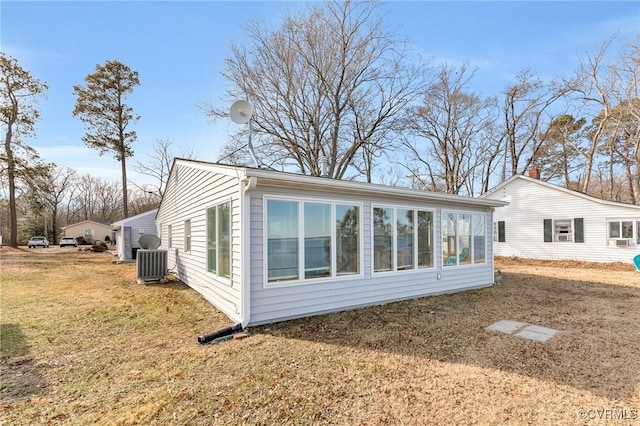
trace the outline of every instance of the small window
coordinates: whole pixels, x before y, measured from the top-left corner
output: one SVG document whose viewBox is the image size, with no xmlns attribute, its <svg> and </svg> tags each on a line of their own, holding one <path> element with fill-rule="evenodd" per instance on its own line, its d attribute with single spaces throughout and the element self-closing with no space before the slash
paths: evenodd
<svg viewBox="0 0 640 426">
<path fill-rule="evenodd" d="M 173 248 L 172 235 L 172 225 L 168 225 L 167 228 L 167 234 L 168 244 L 168 248 Z"/>
<path fill-rule="evenodd" d="M 184 222 L 184 248 L 185 252 L 190 252 L 191 248 L 191 224 L 190 220 L 188 220 Z"/>
<path fill-rule="evenodd" d="M 573 241 L 572 219 L 563 219 L 561 220 L 554 220 L 554 242 L 569 242 Z"/>
<path fill-rule="evenodd" d="M 500 242 L 504 242 L 506 241 L 505 228 L 505 221 L 499 221 L 494 223 L 494 241 Z"/>
<path fill-rule="evenodd" d="M 609 242 L 609 246 L 620 247 L 632 247 L 640 244 L 640 222 L 634 219 L 621 219 L 617 220 L 607 220 L 607 234 Z"/>
</svg>

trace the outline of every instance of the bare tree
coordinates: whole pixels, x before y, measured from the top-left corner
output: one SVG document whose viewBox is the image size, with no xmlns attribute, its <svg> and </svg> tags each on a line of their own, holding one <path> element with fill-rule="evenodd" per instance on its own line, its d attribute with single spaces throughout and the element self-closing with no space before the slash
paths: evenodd
<svg viewBox="0 0 640 426">
<path fill-rule="evenodd" d="M 162 139 L 156 138 L 153 143 L 153 153 L 148 155 L 148 160 L 142 162 L 138 162 L 135 168 L 137 172 L 151 177 L 156 180 L 156 184 L 139 186 L 140 190 L 147 193 L 151 193 L 162 198 L 166 184 L 171 168 L 173 161 L 176 156 L 171 150 L 172 144 L 171 140 L 167 138 Z M 192 159 L 195 158 L 193 150 L 185 150 L 184 146 L 180 158 Z"/>
<path fill-rule="evenodd" d="M 2 167 L 1 174 L 6 176 L 8 181 L 10 228 L 10 235 L 9 246 L 18 247 L 18 229 L 16 199 L 16 180 L 22 180 L 28 182 L 36 176 L 41 175 L 45 168 L 41 165 L 38 153 L 31 147 L 25 144 L 23 139 L 28 136 L 33 135 L 35 131 L 35 124 L 40 114 L 37 105 L 37 100 L 48 88 L 46 84 L 33 77 L 29 72 L 22 68 L 15 59 L 7 56 L 4 52 L 0 52 L 0 122 L 5 129 L 4 150 L 0 156 Z"/>
<path fill-rule="evenodd" d="M 539 78 L 534 75 L 532 71 L 527 69 L 522 71 L 516 76 L 518 82 L 504 90 L 503 108 L 503 131 L 505 154 L 504 159 L 505 163 L 502 173 L 502 181 L 509 176 L 524 172 L 535 164 L 535 156 L 543 141 L 539 136 L 552 120 L 549 110 L 552 105 L 565 94 L 564 86 L 557 85 L 555 82 L 545 83 Z"/>
<path fill-rule="evenodd" d="M 46 175 L 41 179 L 38 186 L 38 198 L 44 207 L 44 211 L 51 224 L 51 240 L 53 244 L 57 244 L 58 230 L 58 215 L 60 207 L 72 186 L 76 184 L 77 176 L 76 171 L 68 167 L 57 167 L 51 164 Z"/>
<path fill-rule="evenodd" d="M 614 131 L 608 140 L 608 144 L 620 159 L 625 172 L 625 176 L 627 181 L 630 199 L 634 200 L 634 204 L 640 204 L 640 95 L 639 91 L 640 75 L 640 35 L 634 43 L 629 44 L 628 49 L 622 55 L 619 62 L 611 67 L 611 74 L 613 79 L 618 82 L 617 89 L 613 93 L 616 105 L 612 110 L 611 118 L 613 122 Z"/>
<path fill-rule="evenodd" d="M 413 161 L 409 168 L 414 180 L 414 184 L 419 183 L 421 187 L 431 190 L 441 190 L 447 193 L 456 194 L 463 192 L 473 196 L 476 185 L 479 190 L 481 184 L 475 185 L 481 165 L 488 160 L 487 154 L 496 155 L 488 146 L 485 136 L 491 125 L 495 111 L 493 101 L 489 99 L 484 100 L 475 94 L 466 90 L 466 86 L 476 73 L 468 69 L 468 62 L 458 67 L 452 67 L 445 64 L 441 68 L 436 82 L 425 91 L 420 105 L 408 109 L 404 117 L 403 123 L 417 138 L 404 140 L 403 145 L 408 150 Z"/>
<path fill-rule="evenodd" d="M 400 111 L 415 98 L 421 81 L 416 67 L 408 67 L 405 43 L 383 30 L 382 19 L 375 15 L 376 5 L 370 2 L 330 1 L 300 14 L 287 16 L 279 28 L 271 29 L 255 21 L 247 26 L 253 45 L 247 47 L 233 44 L 223 75 L 236 86 L 227 92 L 229 100 L 247 98 L 254 108 L 253 139 L 257 155 L 266 162 L 285 168 L 291 165 L 304 174 L 321 175 L 320 158 L 327 158 L 329 177 L 340 179 L 345 178 L 365 147 L 371 152 L 386 149 L 390 138 L 380 136 L 389 134 Z M 208 114 L 213 118 L 227 117 L 228 109 L 208 106 Z M 364 153 L 362 168 L 371 169 L 373 158 Z"/>
<path fill-rule="evenodd" d="M 69 221 L 74 221 L 91 220 L 103 223 L 109 223 L 124 218 L 122 198 L 116 182 L 109 182 L 103 179 L 93 177 L 89 175 L 84 175 L 79 178 L 74 198 L 71 203 L 71 208 L 74 212 Z"/>
<path fill-rule="evenodd" d="M 587 138 L 585 147 L 579 151 L 585 159 L 585 166 L 581 189 L 585 193 L 589 192 L 591 178 L 597 158 L 598 151 L 604 147 L 607 135 L 610 131 L 612 110 L 615 104 L 614 95 L 616 82 L 607 74 L 607 67 L 605 63 L 605 55 L 616 36 L 612 36 L 601 46 L 599 51 L 594 55 L 587 53 L 585 58 L 580 61 L 579 68 L 573 79 L 566 81 L 565 84 L 574 105 L 578 106 L 578 112 L 587 117 L 593 117 L 588 128 Z"/>
</svg>

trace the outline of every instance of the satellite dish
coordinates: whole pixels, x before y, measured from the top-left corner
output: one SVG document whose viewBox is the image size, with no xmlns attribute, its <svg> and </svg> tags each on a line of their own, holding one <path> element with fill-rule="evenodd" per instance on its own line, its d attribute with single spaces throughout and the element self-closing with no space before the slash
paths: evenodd
<svg viewBox="0 0 640 426">
<path fill-rule="evenodd" d="M 253 112 L 251 105 L 245 100 L 238 100 L 233 103 L 230 110 L 230 117 L 233 122 L 237 124 L 242 124 L 246 123 L 251 119 Z"/>
<path fill-rule="evenodd" d="M 259 169 L 262 165 L 255 155 L 255 154 L 251 140 L 251 118 L 253 113 L 253 109 L 247 101 L 243 100 L 238 100 L 233 103 L 230 109 L 230 117 L 234 123 L 239 124 L 243 124 L 248 123 L 248 148 L 251 156 L 253 160 L 256 165 Z"/>
<path fill-rule="evenodd" d="M 161 242 L 160 238 L 155 235 L 151 234 L 143 234 L 139 239 L 138 241 L 142 249 L 156 249 L 160 246 Z"/>
</svg>

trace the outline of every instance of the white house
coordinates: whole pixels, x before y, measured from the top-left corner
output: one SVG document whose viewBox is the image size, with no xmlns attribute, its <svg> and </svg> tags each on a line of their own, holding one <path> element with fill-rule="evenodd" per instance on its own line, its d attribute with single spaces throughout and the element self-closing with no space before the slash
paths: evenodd
<svg viewBox="0 0 640 426">
<path fill-rule="evenodd" d="M 515 175 L 482 196 L 488 199 L 505 201 L 509 204 L 496 210 L 494 214 L 494 255 L 499 256 L 516 256 L 525 258 L 548 259 L 565 259 L 598 262 L 611 262 L 618 261 L 628 263 L 640 252 L 640 205 L 635 205 L 606 201 L 552 184 L 539 179 L 522 175 Z"/>
<path fill-rule="evenodd" d="M 157 231 L 155 221 L 155 217 L 157 213 L 157 208 L 149 211 L 112 223 L 111 228 L 115 233 L 116 249 L 119 260 L 123 261 L 135 259 L 135 252 L 140 248 L 139 239 L 142 235 L 148 234 L 157 235 Z"/>
<path fill-rule="evenodd" d="M 493 208 L 504 205 L 502 201 L 466 197 L 244 167 L 238 167 L 181 159 L 175 159 L 156 220 L 162 236 L 162 248 L 169 250 L 168 262 L 179 279 L 200 293 L 210 302 L 243 327 L 436 294 L 490 286 L 494 283 L 491 229 Z"/>
</svg>

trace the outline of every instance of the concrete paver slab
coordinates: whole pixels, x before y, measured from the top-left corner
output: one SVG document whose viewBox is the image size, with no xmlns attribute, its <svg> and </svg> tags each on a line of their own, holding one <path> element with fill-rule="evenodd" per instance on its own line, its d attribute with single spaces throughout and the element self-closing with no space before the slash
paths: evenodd
<svg viewBox="0 0 640 426">
<path fill-rule="evenodd" d="M 505 320 L 501 320 L 487 327 L 486 330 L 496 331 L 517 336 L 531 340 L 542 342 L 546 342 L 559 331 L 554 329 L 537 325 L 531 325 L 526 323 L 515 321 Z"/>
<path fill-rule="evenodd" d="M 517 336 L 536 341 L 541 342 L 545 342 L 549 340 L 549 339 L 553 336 L 549 334 L 539 333 L 532 331 L 528 330 L 528 328 L 526 328 L 515 334 Z"/>
<path fill-rule="evenodd" d="M 498 331 L 504 333 L 511 334 L 516 332 L 522 329 L 529 324 L 520 322 L 507 320 L 501 320 L 487 327 L 488 330 Z"/>
</svg>

